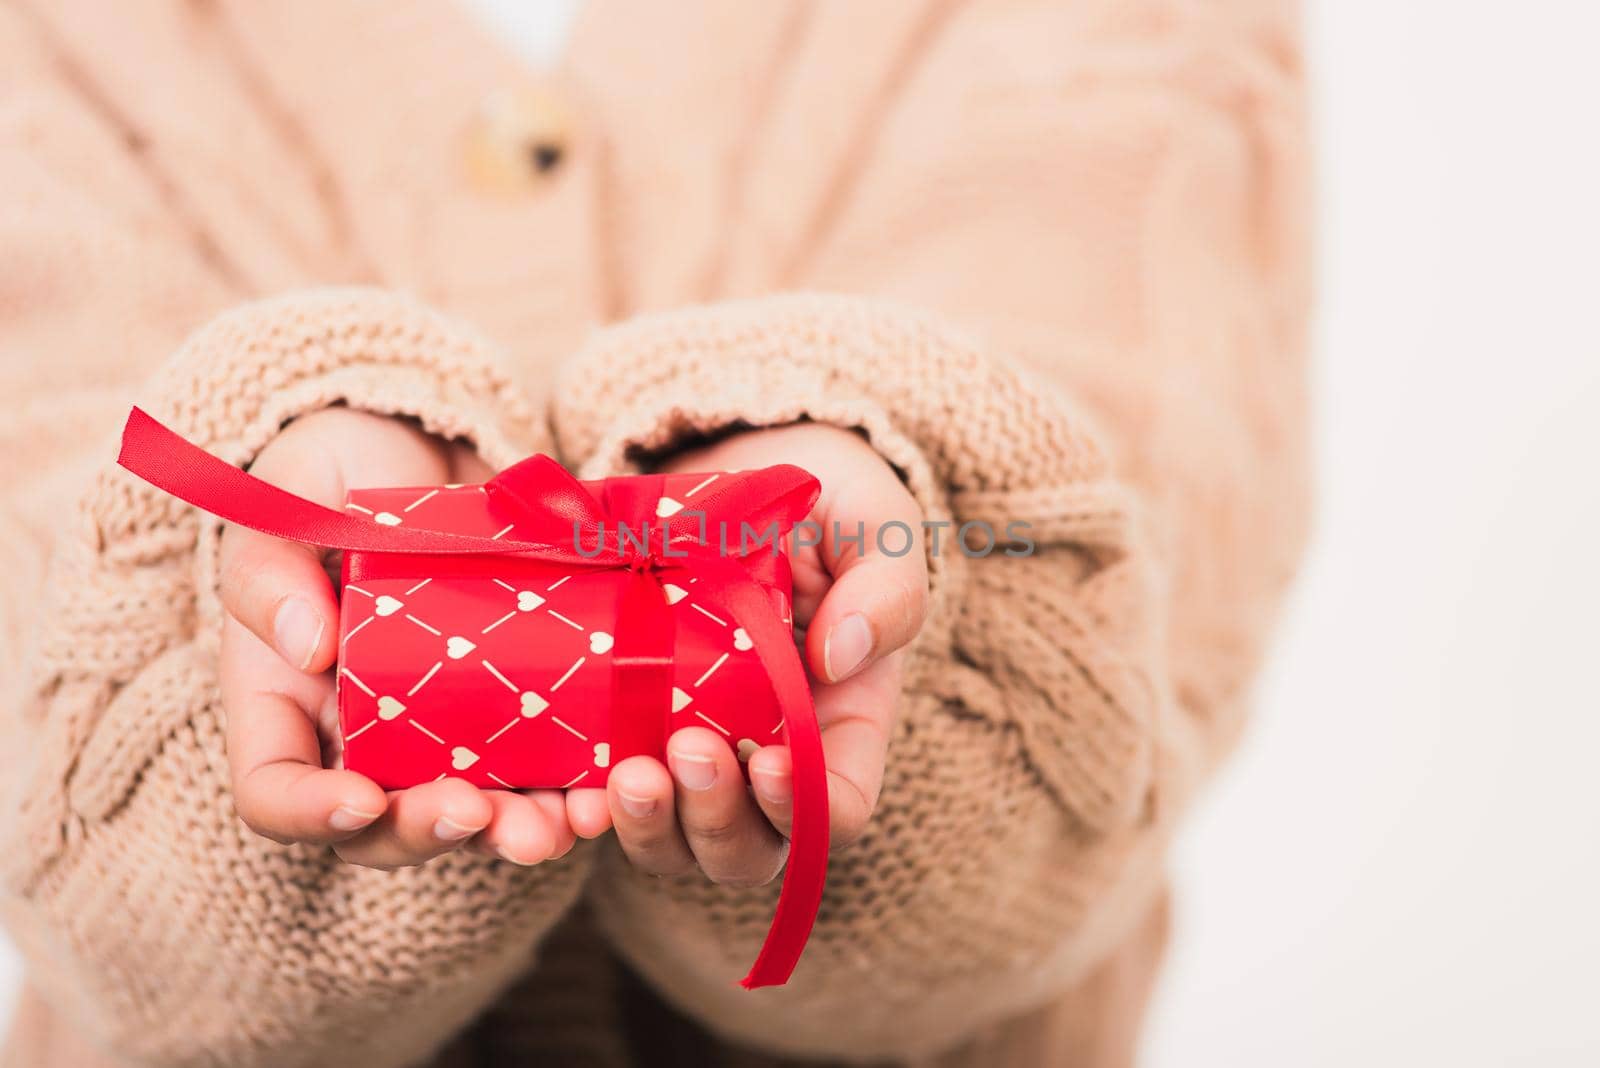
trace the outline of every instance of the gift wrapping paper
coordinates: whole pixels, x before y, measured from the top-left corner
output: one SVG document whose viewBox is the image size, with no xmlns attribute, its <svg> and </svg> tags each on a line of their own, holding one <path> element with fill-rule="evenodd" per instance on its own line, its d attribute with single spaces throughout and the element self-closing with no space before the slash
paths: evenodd
<svg viewBox="0 0 1600 1068">
<path fill-rule="evenodd" d="M 424 560 L 415 576 L 346 582 L 342 594 L 338 703 L 346 766 L 392 790 L 454 776 L 488 788 L 563 788 L 604 786 L 611 764 L 612 650 L 619 593 L 628 571 L 586 569 L 504 557 L 503 574 L 489 577 L 430 577 Z M 718 732 L 742 757 L 781 740 L 781 720 L 771 686 L 744 630 L 695 597 L 697 578 L 682 577 L 661 587 L 675 619 L 673 685 L 667 732 L 695 724 Z M 516 536 L 515 525 L 496 515 L 482 485 L 352 490 L 345 508 L 383 524 L 495 538 Z M 657 513 L 670 515 L 713 486 L 720 475 L 667 475 Z M 768 589 L 779 618 L 791 622 L 786 568 L 779 570 Z"/>
</svg>

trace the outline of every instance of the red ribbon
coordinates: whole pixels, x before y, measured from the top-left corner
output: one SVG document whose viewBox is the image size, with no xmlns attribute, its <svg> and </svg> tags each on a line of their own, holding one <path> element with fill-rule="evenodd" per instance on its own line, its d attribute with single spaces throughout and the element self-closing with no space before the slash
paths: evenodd
<svg viewBox="0 0 1600 1068">
<path fill-rule="evenodd" d="M 405 572 L 470 573 L 487 563 L 482 557 L 521 558 L 587 569 L 628 569 L 633 576 L 619 594 L 613 655 L 613 748 L 619 760 L 633 754 L 662 755 L 671 700 L 674 625 L 662 585 L 674 573 L 697 577 L 696 595 L 723 609 L 748 635 L 773 687 L 792 757 L 794 797 L 790 852 L 772 925 L 743 986 L 749 989 L 787 982 L 809 936 L 821 900 L 829 848 L 829 806 L 821 738 L 807 680 L 789 625 L 779 618 L 760 576 L 772 577 L 785 564 L 768 543 L 704 537 L 708 531 L 778 530 L 780 537 L 808 514 L 821 488 L 814 477 L 793 465 L 779 465 L 725 479 L 698 501 L 699 509 L 659 520 L 653 512 L 662 490 L 660 476 L 607 480 L 599 499 L 550 457 L 536 455 L 503 471 L 486 484 L 492 506 L 515 521 L 524 538 L 496 539 L 390 526 L 328 508 L 266 483 L 200 449 L 135 406 L 125 425 L 118 464 L 154 486 L 227 521 L 288 540 L 345 550 L 347 578 Z M 650 524 L 645 546 L 619 535 L 621 522 L 636 536 Z"/>
</svg>

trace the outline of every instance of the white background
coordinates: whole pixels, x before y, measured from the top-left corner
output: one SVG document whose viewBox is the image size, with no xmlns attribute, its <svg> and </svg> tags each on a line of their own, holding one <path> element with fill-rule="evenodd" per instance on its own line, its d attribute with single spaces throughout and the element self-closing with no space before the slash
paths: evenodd
<svg viewBox="0 0 1600 1068">
<path fill-rule="evenodd" d="M 1323 182 L 1317 382 L 1321 527 L 1243 750 L 1194 817 L 1177 859 L 1180 934 L 1145 1047 L 1147 1065 L 1600 1065 L 1600 528 L 1600 63 L 1600 15 L 1590 3 L 1331 0 L 1312 6 L 1309 28 Z"/>
<path fill-rule="evenodd" d="M 1259 695 L 1259 715 L 1238 757 L 1195 812 L 1177 854 L 1178 938 L 1150 1023 L 1147 1066 L 1600 1065 L 1600 685 L 1600 325 L 1600 60 L 1600 10 L 1586 3 L 1326 0 L 1312 5 L 1309 30 L 1322 168 L 1321 313 L 1316 335 L 1320 529 Z M 536 61 L 555 54 L 569 2 L 537 7 L 479 0 Z M 0 998 L 16 988 L 16 963 L 0 946 Z"/>
</svg>

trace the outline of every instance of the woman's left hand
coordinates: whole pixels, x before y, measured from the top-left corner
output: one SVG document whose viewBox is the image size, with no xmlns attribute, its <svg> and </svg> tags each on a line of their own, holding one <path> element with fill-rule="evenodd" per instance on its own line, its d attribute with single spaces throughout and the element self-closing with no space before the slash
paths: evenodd
<svg viewBox="0 0 1600 1068">
<path fill-rule="evenodd" d="M 806 629 L 805 651 L 827 763 L 832 844 L 841 847 L 860 837 L 878 801 L 890 728 L 900 692 L 905 647 L 918 634 L 926 611 L 928 584 L 920 509 L 891 466 L 859 435 L 829 425 L 805 423 L 744 433 L 673 458 L 668 471 L 737 471 L 791 462 L 819 477 L 823 491 L 809 518 L 820 528 L 821 542 L 793 553 L 796 623 Z M 567 795 L 569 823 L 580 836 L 594 837 L 613 827 L 626 854 L 637 867 L 653 874 L 681 874 L 699 867 L 714 882 L 738 886 L 765 884 L 782 871 L 793 804 L 790 755 L 785 745 L 766 746 L 750 756 L 748 789 L 737 756 L 721 737 L 704 727 L 678 729 L 668 741 L 666 766 L 652 757 L 634 756 L 613 768 L 606 789 L 572 790 Z"/>
</svg>

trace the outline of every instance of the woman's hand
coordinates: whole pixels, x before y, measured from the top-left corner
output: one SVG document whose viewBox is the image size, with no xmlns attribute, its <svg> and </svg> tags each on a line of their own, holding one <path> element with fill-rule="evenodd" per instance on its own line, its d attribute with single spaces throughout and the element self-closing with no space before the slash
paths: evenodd
<svg viewBox="0 0 1600 1068">
<path fill-rule="evenodd" d="M 792 462 L 819 477 L 823 492 L 809 519 L 820 527 L 821 543 L 804 547 L 793 557 L 796 621 L 806 629 L 805 658 L 811 675 L 827 764 L 832 844 L 843 847 L 860 836 L 874 809 L 882 781 L 887 741 L 901 686 L 903 651 L 924 622 L 928 582 L 919 508 L 894 471 L 864 439 L 853 433 L 823 424 L 800 424 L 745 433 L 674 458 L 670 471 L 734 471 Z M 613 825 L 623 849 L 637 867 L 655 874 L 678 874 L 700 867 L 714 882 L 752 886 L 770 881 L 783 867 L 791 818 L 792 790 L 790 753 L 782 744 L 759 749 L 749 759 L 751 789 L 747 789 L 736 754 L 713 731 L 693 726 L 675 732 L 669 740 L 666 766 L 650 757 L 632 757 L 613 768 L 606 789 L 573 790 L 567 795 L 570 824 L 581 836 L 594 837 Z"/>
<path fill-rule="evenodd" d="M 230 525 L 221 545 L 221 597 L 228 614 L 221 639 L 221 687 L 227 714 L 227 743 L 236 809 L 251 829 L 275 841 L 330 844 L 347 862 L 385 868 L 417 864 L 463 845 L 525 865 L 564 854 L 574 842 L 560 791 L 483 791 L 457 778 L 387 793 L 368 778 L 343 768 L 332 669 L 337 657 L 340 615 L 322 551 Z M 250 472 L 315 502 L 342 508 L 347 487 L 426 485 L 484 480 L 492 473 L 467 447 L 440 442 L 403 421 L 336 407 L 297 419 L 261 451 Z"/>
</svg>

